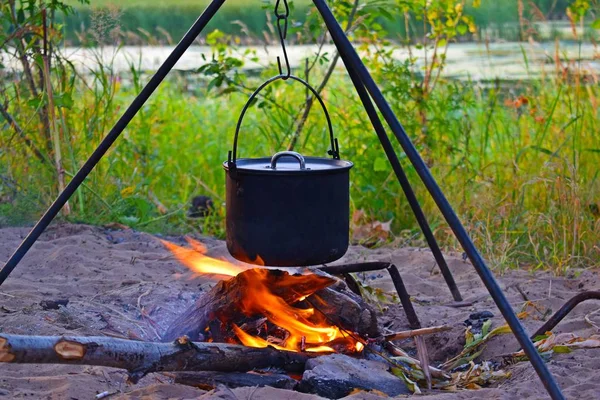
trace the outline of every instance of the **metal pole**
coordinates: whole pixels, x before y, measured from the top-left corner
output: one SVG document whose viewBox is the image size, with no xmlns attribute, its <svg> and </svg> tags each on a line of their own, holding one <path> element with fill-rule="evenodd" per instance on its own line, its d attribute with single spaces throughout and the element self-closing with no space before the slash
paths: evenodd
<svg viewBox="0 0 600 400">
<path fill-rule="evenodd" d="M 592 299 L 596 300 L 600 300 L 600 291 L 587 291 L 578 294 L 569 300 L 553 315 L 549 318 L 547 322 L 543 325 L 531 336 L 532 340 L 536 337 L 542 335 L 551 330 L 555 328 L 558 323 L 563 319 L 579 304 L 584 301 Z"/>
<path fill-rule="evenodd" d="M 226 0 L 213 0 L 203 12 L 179 43 L 118 121 L 85 163 L 45 213 L 6 263 L 0 272 L 0 286 L 3 283 L 43 232 L 56 216 L 65 204 L 82 183 L 149 98 L 185 52 L 191 45 Z"/>
<path fill-rule="evenodd" d="M 410 206 L 438 265 L 449 289 L 455 301 L 460 303 L 463 299 L 455 281 L 432 231 L 425 215 L 414 192 L 382 123 L 368 93 L 360 79 L 354 70 L 348 68 L 348 72 L 374 128 L 384 150 L 402 188 Z"/>
<path fill-rule="evenodd" d="M 495 278 L 470 238 L 467 232 L 426 165 L 398 120 L 365 66 L 324 0 L 312 0 L 322 16 L 336 46 L 348 70 L 354 70 L 365 86 L 411 162 L 450 226 L 489 292 L 526 354 L 552 399 L 557 400 L 565 399 L 555 380 L 508 302 Z"/>
<path fill-rule="evenodd" d="M 404 284 L 400 274 L 396 266 L 391 264 L 386 268 L 393 282 L 406 315 L 411 329 L 421 329 L 421 324 L 415 311 L 406 288 Z"/>
</svg>

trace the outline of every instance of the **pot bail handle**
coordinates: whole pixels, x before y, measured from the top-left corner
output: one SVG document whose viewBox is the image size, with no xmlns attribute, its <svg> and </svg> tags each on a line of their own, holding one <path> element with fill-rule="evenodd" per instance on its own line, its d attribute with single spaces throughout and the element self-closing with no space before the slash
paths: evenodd
<svg viewBox="0 0 600 400">
<path fill-rule="evenodd" d="M 274 154 L 271 160 L 270 168 L 274 170 L 276 170 L 276 165 L 279 158 L 286 156 L 290 156 L 296 158 L 299 162 L 300 166 L 300 170 L 306 170 L 306 165 L 304 157 L 299 153 L 298 152 L 288 151 L 284 151 Z"/>
<path fill-rule="evenodd" d="M 320 104 L 324 112 L 326 119 L 329 132 L 330 146 L 328 153 L 334 159 L 340 159 L 339 152 L 339 145 L 337 139 L 334 137 L 332 123 L 327 109 L 323 100 L 317 91 L 308 83 L 302 79 L 293 75 L 278 75 L 267 80 L 254 91 L 245 105 L 237 122 L 232 152 L 229 153 L 228 162 L 231 167 L 235 168 L 235 164 L 237 157 L 237 148 L 239 133 L 245 114 L 260 92 L 271 83 L 280 80 L 286 80 L 290 79 L 298 82 L 302 84 L 311 91 Z"/>
</svg>

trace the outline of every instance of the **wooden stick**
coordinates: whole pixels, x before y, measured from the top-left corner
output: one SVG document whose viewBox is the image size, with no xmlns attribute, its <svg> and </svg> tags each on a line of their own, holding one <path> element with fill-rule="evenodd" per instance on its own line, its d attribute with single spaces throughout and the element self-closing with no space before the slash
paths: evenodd
<svg viewBox="0 0 600 400">
<path fill-rule="evenodd" d="M 415 336 L 414 338 L 417 349 L 417 353 L 419 358 L 419 360 L 422 366 L 429 366 L 429 359 L 428 350 L 423 336 Z M 432 386 L 432 379 L 430 370 L 426 367 L 423 367 L 422 370 L 424 374 L 428 390 L 431 390 Z"/>
<path fill-rule="evenodd" d="M 412 330 L 404 331 L 392 334 L 385 335 L 384 338 L 385 341 L 391 341 L 405 339 L 420 336 L 432 334 L 451 330 L 453 328 L 449 326 L 437 326 L 435 327 L 431 327 Z"/>
<path fill-rule="evenodd" d="M 237 345 L 210 343 L 194 343 L 183 337 L 171 343 L 160 343 L 126 340 L 109 337 L 25 336 L 5 334 L 0 334 L 0 362 L 16 363 L 93 365 L 125 369 L 129 371 L 131 380 L 135 382 L 148 373 L 160 371 L 202 371 L 243 372 L 261 368 L 274 367 L 283 369 L 289 372 L 303 372 L 306 361 L 314 355 L 276 350 L 272 348 L 254 348 Z"/>
</svg>

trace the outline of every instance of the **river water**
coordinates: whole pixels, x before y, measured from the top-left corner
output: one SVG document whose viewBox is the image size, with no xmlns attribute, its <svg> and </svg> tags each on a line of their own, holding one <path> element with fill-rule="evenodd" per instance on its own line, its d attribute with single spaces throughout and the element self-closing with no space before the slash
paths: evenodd
<svg viewBox="0 0 600 400">
<path fill-rule="evenodd" d="M 592 73 L 600 72 L 600 53 L 593 45 L 584 43 L 580 45 L 574 42 L 561 42 L 557 52 L 556 43 L 492 43 L 488 45 L 473 43 L 450 44 L 447 55 L 447 65 L 442 74 L 449 78 L 482 81 L 499 78 L 503 80 L 520 80 L 533 78 L 547 72 L 552 74 L 556 69 L 555 60 L 557 53 L 565 67 L 570 63 L 570 68 L 582 68 Z M 126 46 L 124 47 L 80 48 L 60 48 L 60 52 L 72 62 L 80 72 L 85 73 L 98 68 L 99 63 L 111 67 L 117 73 L 126 73 L 132 64 L 138 69 L 147 72 L 153 72 L 160 66 L 173 50 L 173 46 Z M 266 46 L 262 47 L 241 47 L 233 54 L 246 60 L 243 68 L 247 70 L 258 70 L 275 61 L 282 51 L 278 46 Z M 193 71 L 202 65 L 211 58 L 211 48 L 204 46 L 192 46 L 176 64 L 175 69 L 181 71 Z M 291 68 L 303 68 L 305 58 L 315 54 L 318 48 L 314 45 L 290 46 L 288 51 Z M 19 69 L 20 65 L 15 59 L 4 54 L 1 59 L 10 68 Z M 398 49 L 393 52 L 393 56 L 400 61 L 410 56 L 408 50 Z M 417 58 L 417 63 L 423 66 L 425 58 L 425 50 L 414 50 L 412 56 Z M 255 63 L 242 55 L 248 50 L 252 50 L 260 61 Z M 336 51 L 331 44 L 322 49 L 330 56 Z M 426 56 L 431 57 L 431 49 Z"/>
</svg>

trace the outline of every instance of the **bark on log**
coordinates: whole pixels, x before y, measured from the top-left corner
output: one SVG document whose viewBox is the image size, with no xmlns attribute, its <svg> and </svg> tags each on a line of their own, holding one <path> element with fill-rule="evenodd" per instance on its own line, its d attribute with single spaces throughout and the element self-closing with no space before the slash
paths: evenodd
<svg viewBox="0 0 600 400">
<path fill-rule="evenodd" d="M 374 338 L 380 335 L 377 319 L 376 311 L 359 296 L 354 293 L 350 290 L 345 282 L 340 280 L 330 287 L 318 291 L 313 295 L 308 297 L 306 300 L 310 305 L 325 315 L 330 322 L 337 326 L 359 334 L 360 336 Z"/>
<path fill-rule="evenodd" d="M 163 336 L 163 341 L 172 341 L 183 335 L 189 336 L 192 340 L 205 341 L 204 333 L 211 322 L 217 319 L 223 322 L 236 322 L 243 318 L 239 305 L 246 292 L 246 288 L 252 285 L 256 277 L 252 274 L 253 270 L 247 270 L 228 280 L 217 283 L 212 289 L 205 293 L 191 306 L 171 324 Z M 325 288 L 335 283 L 335 279 L 327 276 L 301 275 L 291 275 L 287 272 L 279 270 L 268 270 L 267 286 L 271 292 L 283 298 L 286 303 L 292 304 L 320 289 Z"/>
<path fill-rule="evenodd" d="M 199 371 L 244 372 L 256 369 L 271 367 L 281 368 L 289 372 L 303 372 L 306 361 L 312 356 L 302 353 L 281 351 L 270 348 L 253 348 L 237 345 L 210 343 L 193 343 L 185 338 L 181 338 L 171 343 L 155 343 L 118 339 L 110 337 L 28 336 L 0 334 L 0 362 L 16 363 L 92 365 L 118 368 L 128 370 L 135 381 L 148 373 L 163 371 Z"/>
</svg>

